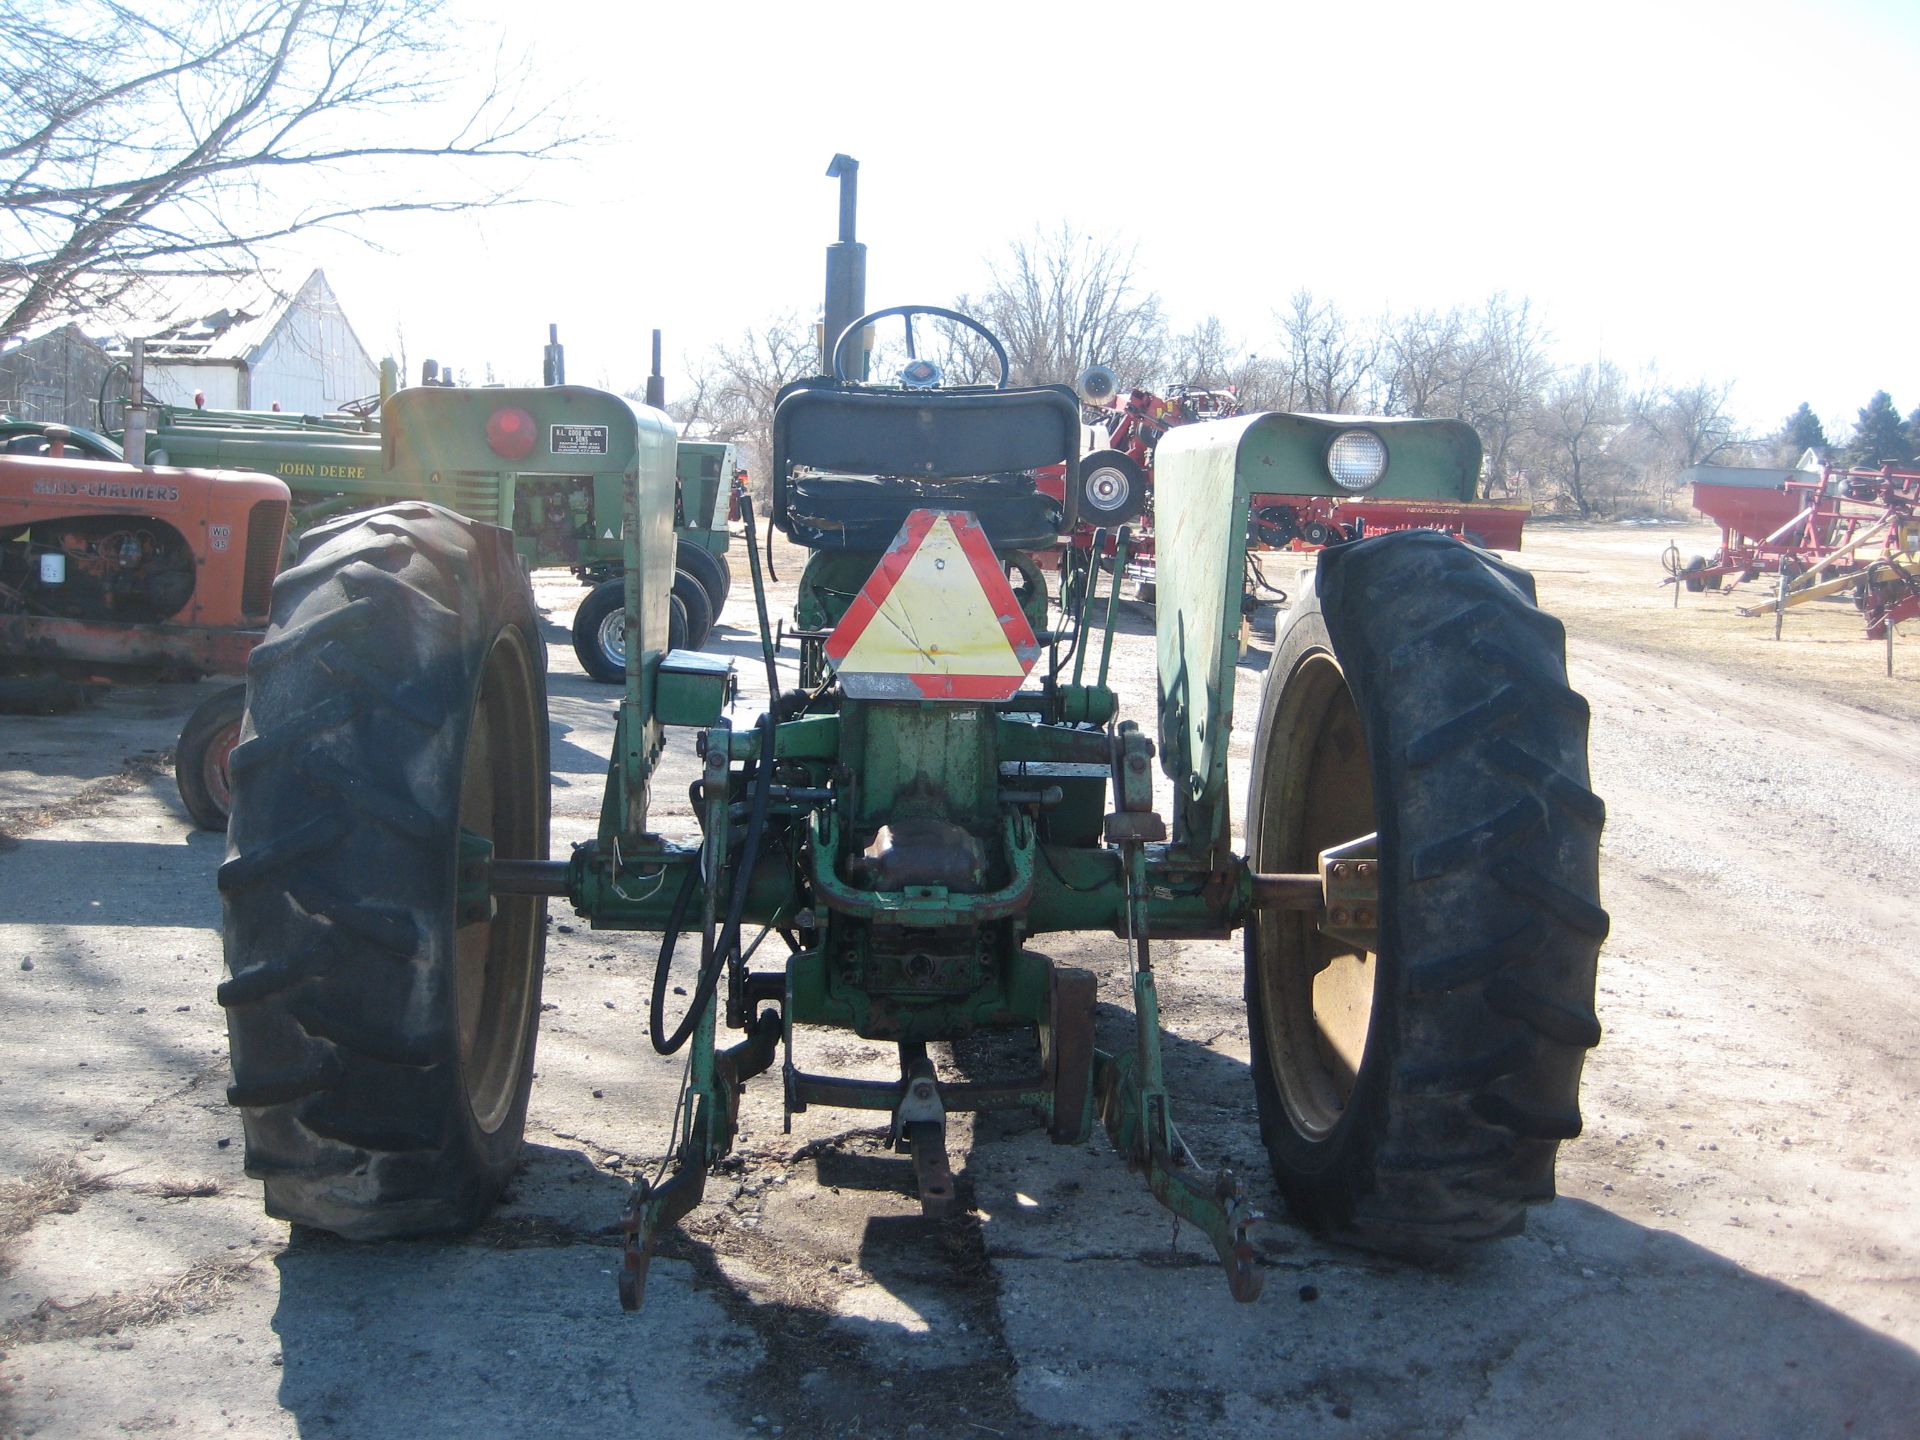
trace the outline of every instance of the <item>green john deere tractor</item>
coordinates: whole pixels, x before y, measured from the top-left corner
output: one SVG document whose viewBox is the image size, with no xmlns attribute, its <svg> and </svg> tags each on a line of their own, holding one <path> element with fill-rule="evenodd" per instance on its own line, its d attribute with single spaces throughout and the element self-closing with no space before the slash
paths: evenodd
<svg viewBox="0 0 1920 1440">
<path fill-rule="evenodd" d="M 659 948 L 649 1028 L 659 1051 L 692 1047 L 671 1173 L 629 1196 L 619 1297 L 638 1306 L 656 1237 L 698 1203 L 710 1168 L 734 1143 L 741 1087 L 773 1071 L 789 1113 L 824 1105 L 888 1115 L 929 1214 L 956 1204 L 944 1122 L 956 1110 L 1027 1110 L 1061 1145 L 1085 1142 L 1097 1123 L 1163 1204 L 1211 1237 L 1236 1298 L 1259 1291 L 1253 1208 L 1235 1177 L 1201 1168 L 1180 1138 L 1162 1064 L 1154 942 L 1243 931 L 1254 1103 L 1280 1190 L 1298 1221 L 1364 1245 L 1423 1254 L 1517 1231 L 1526 1206 L 1552 1198 L 1557 1146 L 1579 1131 L 1578 1091 L 1607 916 L 1596 897 L 1602 805 L 1587 786 L 1587 705 L 1567 684 L 1561 625 L 1536 608 L 1530 575 L 1446 535 L 1406 532 L 1329 547 L 1281 624 L 1258 708 L 1242 852 L 1233 846 L 1228 771 L 1249 496 L 1338 494 L 1328 466 L 1462 473 L 1479 465 L 1474 435 L 1458 423 L 1260 413 L 1170 432 L 1157 453 L 1158 679 L 1153 722 L 1143 728 L 1107 683 L 1117 603 L 1096 593 L 1060 614 L 1033 559 L 1073 526 L 1035 475 L 1079 458 L 1080 403 L 1065 386 L 1009 387 L 1000 341 L 965 319 L 1000 359 L 1000 384 L 922 388 L 818 376 L 781 393 L 772 429 L 772 520 L 811 554 L 799 584 L 802 684 L 782 691 L 758 560 L 749 546 L 769 704 L 750 726 L 729 724 L 730 662 L 668 644 L 677 443 L 667 416 L 580 388 L 488 392 L 490 405 L 521 407 L 539 435 L 596 426 L 594 473 L 617 476 L 623 513 L 622 697 L 596 837 L 548 858 L 548 730 L 535 613 L 510 534 L 421 502 L 323 526 L 275 590 L 271 632 L 253 653 L 223 890 L 233 1087 L 269 1213 L 354 1237 L 403 1236 L 472 1226 L 516 1168 L 533 1072 L 547 901 L 559 898 L 597 929 L 650 932 Z M 1037 947 L 1051 931 L 1105 931 L 1128 942 L 1135 1032 L 1127 1054 L 1095 1044 L 1095 975 L 1051 962 Z M 695 732 L 699 842 L 677 843 L 653 828 L 651 780 L 671 729 Z M 896 1081 L 801 1070 L 791 1041 L 800 1027 L 837 1027 L 899 1048 Z M 985 1029 L 1030 1035 L 1031 1058 L 1001 1077 L 952 1078 L 935 1047 Z M 387 435 L 400 465 L 471 396 L 422 390 Z M 698 949 L 687 1000 L 670 998 L 676 942 Z M 766 962 L 754 930 L 779 932 L 791 951 Z"/>
</svg>

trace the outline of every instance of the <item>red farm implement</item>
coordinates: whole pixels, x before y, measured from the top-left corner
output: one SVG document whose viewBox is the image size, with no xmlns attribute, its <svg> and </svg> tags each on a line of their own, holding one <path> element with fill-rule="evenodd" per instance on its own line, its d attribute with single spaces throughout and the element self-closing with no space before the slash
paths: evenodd
<svg viewBox="0 0 1920 1440">
<path fill-rule="evenodd" d="M 1682 563 L 1676 547 L 1669 546 L 1665 559 L 1670 581 L 1694 592 L 1719 589 L 1770 574 L 1779 577 L 1771 603 L 1744 608 L 1742 614 L 1782 617 L 1794 605 L 1849 592 L 1866 618 L 1868 639 L 1883 638 L 1891 626 L 1920 616 L 1920 473 L 1892 468 L 1850 469 L 1829 466 L 1819 472 L 1700 467 L 1693 470 L 1693 505 L 1721 527 L 1721 545 L 1711 557 L 1695 555 Z"/>
<path fill-rule="evenodd" d="M 1073 534 L 1073 550 L 1084 558 L 1097 542 L 1110 563 L 1117 558 L 1139 597 L 1151 599 L 1156 575 L 1153 476 L 1155 447 L 1171 427 L 1240 415 L 1240 402 L 1234 391 L 1185 386 L 1170 387 L 1165 397 L 1138 387 L 1122 396 L 1112 370 L 1093 365 L 1079 375 L 1076 387 L 1106 438 L 1082 458 L 1076 477 L 1080 522 Z M 1329 446 L 1353 449 L 1351 459 L 1331 468 L 1347 493 L 1337 496 L 1271 492 L 1252 495 L 1248 550 L 1313 552 L 1332 544 L 1390 531 L 1436 530 L 1489 549 L 1519 550 L 1528 505 L 1476 501 L 1474 476 L 1442 493 L 1387 472 L 1367 446 L 1378 442 L 1355 431 L 1351 440 L 1334 434 Z M 1125 557 L 1116 557 L 1119 526 L 1133 530 Z"/>
</svg>

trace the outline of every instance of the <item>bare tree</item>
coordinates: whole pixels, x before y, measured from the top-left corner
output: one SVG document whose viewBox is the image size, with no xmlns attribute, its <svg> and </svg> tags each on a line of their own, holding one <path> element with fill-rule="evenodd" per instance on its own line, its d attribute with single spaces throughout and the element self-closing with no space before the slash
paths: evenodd
<svg viewBox="0 0 1920 1440">
<path fill-rule="evenodd" d="M 1158 297 L 1138 291 L 1133 270 L 1135 252 L 1074 232 L 1064 223 L 1058 231 L 1015 242 L 1007 261 L 991 267 L 992 284 L 981 296 L 960 296 L 953 307 L 983 321 L 1007 346 L 1014 384 L 1070 383 L 1082 367 L 1095 362 L 1113 367 L 1123 386 L 1158 378 L 1166 343 Z"/>
<path fill-rule="evenodd" d="M 1236 376 L 1248 362 L 1241 349 L 1230 340 L 1218 316 L 1209 315 L 1190 331 L 1175 338 L 1167 356 L 1165 378 L 1171 383 L 1216 388 L 1234 385 Z"/>
<path fill-rule="evenodd" d="M 298 233 L 397 212 L 458 210 L 510 201 L 520 173 L 483 185 L 467 161 L 538 160 L 576 139 L 552 109 L 518 99 L 519 76 L 499 70 L 475 80 L 446 45 L 455 23 L 437 0 L 162 0 L 140 8 L 113 0 L 0 0 L 0 89 L 10 97 L 0 113 L 0 340 L 50 318 L 98 312 L 147 276 L 252 270 L 254 247 Z M 421 116 L 444 104 L 445 128 L 423 132 Z"/>
<path fill-rule="evenodd" d="M 1744 458 L 1751 442 L 1726 412 L 1731 384 L 1714 385 L 1702 379 L 1686 386 L 1664 385 L 1655 376 L 1627 401 L 1627 410 L 1639 455 L 1647 501 L 1665 509 L 1688 468 L 1717 460 L 1731 462 Z"/>
<path fill-rule="evenodd" d="M 1538 446 L 1542 476 L 1584 519 L 1611 508 L 1617 483 L 1629 471 L 1612 447 L 1625 426 L 1626 415 L 1619 372 L 1613 365 L 1603 361 L 1581 367 L 1555 380 L 1540 399 L 1532 430 Z"/>
<path fill-rule="evenodd" d="M 1465 318 L 1457 308 L 1446 311 L 1418 310 L 1397 319 L 1390 316 L 1381 320 L 1379 364 L 1383 413 L 1421 418 L 1458 418 L 1462 409 L 1461 383 L 1468 363 L 1466 354 L 1468 330 Z"/>
<path fill-rule="evenodd" d="M 1716 385 L 1700 379 L 1688 386 L 1661 386 L 1638 400 L 1635 416 L 1667 447 L 1676 470 L 1705 464 L 1747 443 L 1746 438 L 1727 411 L 1731 383 Z"/>
<path fill-rule="evenodd" d="M 735 343 L 717 346 L 708 362 L 693 368 L 683 397 L 669 404 L 668 411 L 681 425 L 683 434 L 699 433 L 735 443 L 755 493 L 765 495 L 770 470 L 772 418 L 779 391 L 789 382 L 814 374 L 818 368 L 818 345 L 812 325 L 791 313 L 744 332 Z"/>
<path fill-rule="evenodd" d="M 1236 390 L 1243 412 L 1286 410 L 1298 407 L 1293 376 L 1284 359 L 1251 353 L 1234 370 L 1230 382 Z"/>
<path fill-rule="evenodd" d="M 1529 299 L 1512 300 L 1502 291 L 1491 296 L 1472 319 L 1455 385 L 1460 395 L 1458 416 L 1473 425 L 1481 439 L 1484 451 L 1482 496 L 1506 491 L 1511 478 L 1513 449 L 1540 405 L 1542 393 L 1554 376 L 1554 367 L 1545 350 L 1550 337 L 1534 316 Z"/>
<path fill-rule="evenodd" d="M 1318 301 L 1309 290 L 1301 289 L 1292 296 L 1289 309 L 1277 318 L 1289 346 L 1287 368 L 1292 390 L 1287 408 L 1328 414 L 1349 413 L 1355 411 L 1376 365 L 1377 347 L 1371 337 L 1352 328 L 1334 303 Z"/>
</svg>

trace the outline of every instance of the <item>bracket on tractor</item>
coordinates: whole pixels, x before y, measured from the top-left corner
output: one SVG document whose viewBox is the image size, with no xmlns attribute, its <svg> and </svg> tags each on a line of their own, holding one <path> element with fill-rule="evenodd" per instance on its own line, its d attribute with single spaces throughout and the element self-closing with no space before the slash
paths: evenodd
<svg viewBox="0 0 1920 1440">
<path fill-rule="evenodd" d="M 1256 1265 L 1249 1231 L 1263 1216 L 1248 1203 L 1235 1176 L 1225 1169 L 1203 1177 L 1174 1125 L 1164 1081 L 1157 993 L 1151 959 L 1146 893 L 1145 849 L 1137 839 L 1122 842 L 1126 869 L 1128 925 L 1134 955 L 1133 996 L 1136 1025 L 1136 1052 L 1126 1056 L 1096 1055 L 1096 1079 L 1102 1120 L 1113 1144 L 1132 1169 L 1144 1171 L 1151 1191 L 1164 1206 L 1208 1235 L 1226 1271 L 1230 1292 L 1236 1301 L 1251 1302 L 1261 1294 L 1263 1278 Z"/>
</svg>

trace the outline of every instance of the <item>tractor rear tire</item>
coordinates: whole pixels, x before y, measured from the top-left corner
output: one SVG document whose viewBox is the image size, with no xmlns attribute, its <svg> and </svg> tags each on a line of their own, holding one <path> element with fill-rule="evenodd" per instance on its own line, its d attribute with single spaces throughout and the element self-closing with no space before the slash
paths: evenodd
<svg viewBox="0 0 1920 1440">
<path fill-rule="evenodd" d="M 250 657 L 248 717 L 231 765 L 236 804 L 221 872 L 228 977 L 218 991 L 228 1019 L 233 1079 L 227 1098 L 243 1111 L 247 1173 L 263 1181 L 268 1214 L 359 1240 L 463 1231 L 480 1220 L 519 1163 L 534 1060 L 545 938 L 544 898 L 463 894 L 462 867 L 483 837 L 500 858 L 545 859 L 548 839 L 549 746 L 539 621 L 509 533 L 428 504 L 402 504 L 327 527 L 274 586 L 270 630 Z"/>
<path fill-rule="evenodd" d="M 684 539 L 679 539 L 676 546 L 676 568 L 694 576 L 706 591 L 716 621 L 723 611 L 732 583 L 730 567 L 722 556 Z"/>
<path fill-rule="evenodd" d="M 577 658 L 588 677 L 603 684 L 625 684 L 624 579 L 615 578 L 595 587 L 577 609 L 572 626 L 572 640 Z M 687 647 L 688 614 L 679 592 L 669 595 L 669 650 Z"/>
<path fill-rule="evenodd" d="M 176 787 L 189 814 L 199 828 L 214 831 L 226 830 L 231 808 L 230 755 L 240 735 L 247 693 L 244 685 L 222 687 L 193 711 L 183 728 L 175 748 Z"/>
<path fill-rule="evenodd" d="M 1257 911 L 1246 932 L 1246 992 L 1260 1123 L 1279 1186 L 1298 1219 L 1341 1240 L 1391 1252 L 1430 1255 L 1522 1229 L 1525 1205 L 1552 1199 L 1558 1142 L 1579 1134 L 1578 1085 L 1586 1051 L 1600 1038 L 1594 1003 L 1597 954 L 1610 922 L 1598 902 L 1598 845 L 1605 809 L 1588 787 L 1586 702 L 1566 684 L 1563 626 L 1535 608 L 1531 575 L 1438 533 L 1406 531 L 1321 552 L 1316 590 L 1300 598 L 1277 641 L 1257 727 L 1246 835 L 1256 872 L 1314 872 L 1320 851 L 1378 831 L 1376 952 L 1326 937 L 1308 912 Z"/>
<path fill-rule="evenodd" d="M 713 627 L 715 610 L 707 591 L 696 575 L 684 570 L 676 570 L 672 592 L 686 610 L 686 634 L 684 644 L 686 648 L 697 649 L 704 645 Z"/>
</svg>

